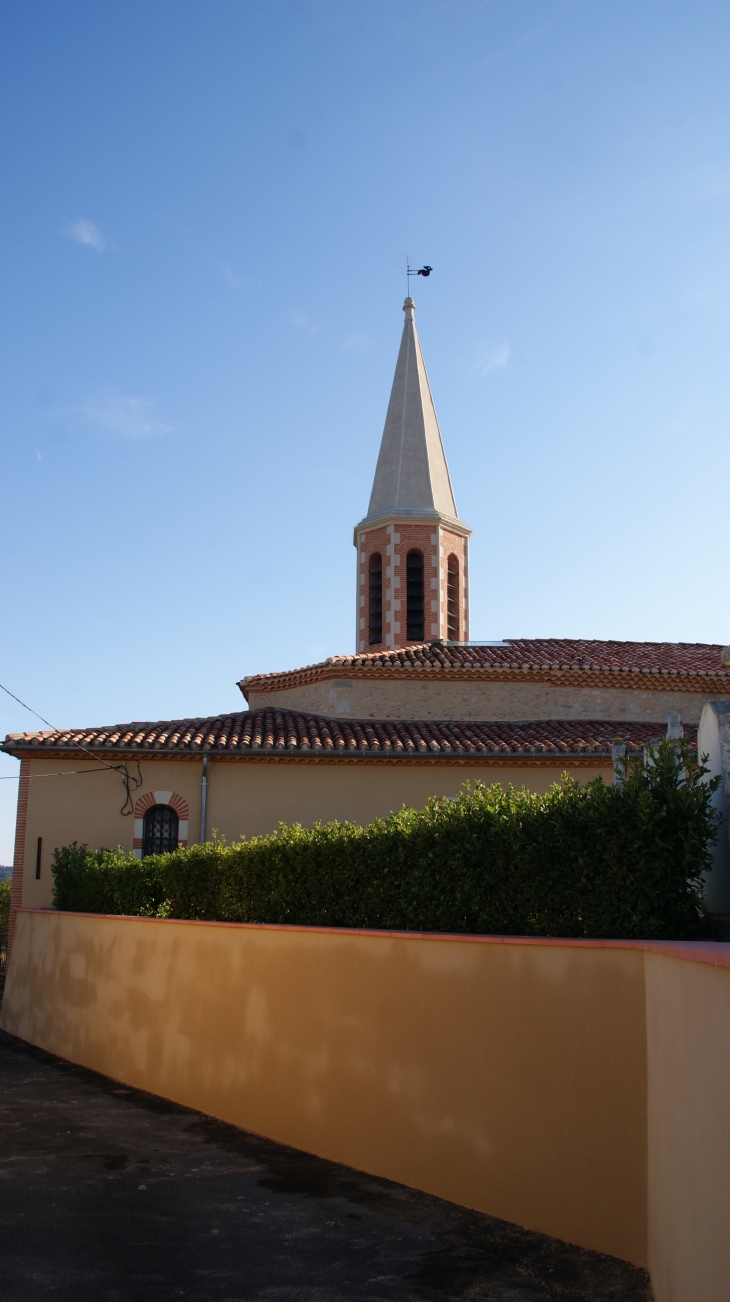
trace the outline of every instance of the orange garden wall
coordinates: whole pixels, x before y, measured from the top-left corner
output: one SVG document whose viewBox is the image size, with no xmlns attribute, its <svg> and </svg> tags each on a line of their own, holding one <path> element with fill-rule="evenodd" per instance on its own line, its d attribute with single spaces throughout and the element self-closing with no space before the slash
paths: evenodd
<svg viewBox="0 0 730 1302">
<path fill-rule="evenodd" d="M 721 945 L 723 966 L 661 957 L 660 952 L 645 955 L 648 1083 L 647 1087 L 649 1200 L 648 1259 L 656 1302 L 726 1302 L 730 1295 L 730 966 L 730 945 Z"/>
<path fill-rule="evenodd" d="M 730 945 L 506 940 L 201 923 L 20 911 L 1 1020 L 2 1028 L 68 1059 L 266 1136 L 600 1251 L 650 1266 L 657 1302 L 726 1302 L 730 1292 L 730 1117 L 726 1096 L 730 1079 Z"/>
</svg>

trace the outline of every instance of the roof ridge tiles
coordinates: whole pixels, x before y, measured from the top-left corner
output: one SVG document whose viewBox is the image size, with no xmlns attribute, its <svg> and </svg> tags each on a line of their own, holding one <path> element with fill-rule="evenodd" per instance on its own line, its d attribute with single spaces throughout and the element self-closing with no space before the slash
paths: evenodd
<svg viewBox="0 0 730 1302">
<path fill-rule="evenodd" d="M 385 672 L 428 669 L 440 673 L 469 671 L 539 673 L 641 673 L 654 676 L 710 677 L 717 676 L 722 680 L 730 680 L 730 666 L 722 661 L 723 648 L 720 644 L 594 641 L 575 639 L 510 639 L 500 646 L 469 645 L 446 646 L 442 643 L 414 644 L 403 649 L 393 649 L 336 657 L 295 669 L 247 676 L 238 685 L 245 692 L 253 686 L 263 690 L 281 683 L 330 675 L 334 671 L 356 673 L 360 671 Z"/>
</svg>

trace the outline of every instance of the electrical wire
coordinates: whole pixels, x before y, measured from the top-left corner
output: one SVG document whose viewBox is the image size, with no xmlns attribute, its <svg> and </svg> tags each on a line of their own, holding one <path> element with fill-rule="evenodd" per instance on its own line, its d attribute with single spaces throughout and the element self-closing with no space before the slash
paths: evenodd
<svg viewBox="0 0 730 1302">
<path fill-rule="evenodd" d="M 80 742 L 74 741 L 69 744 L 95 759 L 101 760 L 101 765 L 108 770 L 119 773 L 125 788 L 126 797 L 120 812 L 124 816 L 129 816 L 133 811 L 131 792 L 138 789 L 142 785 L 141 768 L 137 760 L 138 776 L 131 775 L 125 762 L 115 765 L 107 762 L 103 756 L 96 754 Z M 0 688 L 26 710 L 37 718 L 54 732 L 62 732 L 56 727 L 0 682 Z M 64 776 L 59 774 L 43 774 L 35 776 Z M 103 771 L 101 769 L 88 771 Z"/>
<path fill-rule="evenodd" d="M 34 779 L 46 777 L 68 776 L 75 775 L 83 775 L 96 772 L 107 771 L 109 766 L 86 770 L 74 770 L 61 771 L 50 773 L 30 774 L 29 777 Z M 11 775 L 0 775 L 0 780 L 19 780 L 20 773 Z M 117 771 L 115 767 L 114 771 Z"/>
</svg>

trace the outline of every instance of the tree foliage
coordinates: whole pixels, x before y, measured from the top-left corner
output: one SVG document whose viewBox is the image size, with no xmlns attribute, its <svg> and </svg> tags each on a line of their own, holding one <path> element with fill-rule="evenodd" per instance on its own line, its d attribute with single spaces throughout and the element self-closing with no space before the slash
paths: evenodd
<svg viewBox="0 0 730 1302">
<path fill-rule="evenodd" d="M 6 878 L 0 882 L 0 935 L 8 932 L 9 915 L 11 892 L 11 878 Z"/>
</svg>

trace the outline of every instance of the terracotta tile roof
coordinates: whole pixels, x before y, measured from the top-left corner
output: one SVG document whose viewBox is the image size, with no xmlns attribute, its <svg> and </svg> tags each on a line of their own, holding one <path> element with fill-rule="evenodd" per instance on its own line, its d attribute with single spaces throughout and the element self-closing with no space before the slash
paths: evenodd
<svg viewBox="0 0 730 1302">
<path fill-rule="evenodd" d="M 396 758 L 423 757 L 540 755 L 545 757 L 610 756 L 613 739 L 622 735 L 635 751 L 666 731 L 665 723 L 630 723 L 563 720 L 524 722 L 420 721 L 333 719 L 296 711 L 264 708 L 210 717 L 150 723 L 137 723 L 78 730 L 12 734 L 5 739 L 2 749 L 17 755 L 28 751 L 79 754 L 79 744 L 93 752 L 198 754 L 205 751 L 235 758 L 250 755 L 340 756 Z M 686 728 L 687 736 L 694 743 L 697 730 Z"/>
<path fill-rule="evenodd" d="M 250 689 L 274 690 L 320 678 L 358 676 L 363 673 L 390 677 L 404 671 L 434 671 L 456 677 L 539 678 L 558 675 L 572 682 L 592 682 L 596 674 L 615 683 L 615 675 L 642 675 L 642 688 L 655 686 L 651 679 L 663 678 L 662 689 L 668 686 L 666 679 L 683 679 L 682 690 L 704 690 L 706 685 L 692 680 L 709 678 L 720 691 L 730 690 L 730 662 L 724 663 L 725 648 L 719 644 L 600 641 L 563 639 L 510 639 L 500 644 L 478 644 L 458 646 L 435 642 L 413 646 L 405 649 L 331 657 L 325 661 L 298 669 L 244 677 L 238 684 L 246 696 Z"/>
</svg>

